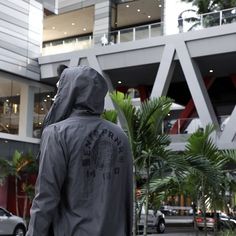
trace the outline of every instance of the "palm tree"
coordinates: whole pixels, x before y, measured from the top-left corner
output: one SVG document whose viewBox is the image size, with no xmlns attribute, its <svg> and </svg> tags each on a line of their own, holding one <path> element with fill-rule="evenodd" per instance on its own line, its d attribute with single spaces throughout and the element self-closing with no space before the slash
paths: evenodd
<svg viewBox="0 0 236 236">
<path fill-rule="evenodd" d="M 141 170 L 145 170 L 144 174 L 146 177 L 147 182 L 145 185 L 145 191 L 146 201 L 145 205 L 146 211 L 146 223 L 144 227 L 144 235 L 148 234 L 147 233 L 147 220 L 149 192 L 149 184 L 147 184 L 150 179 L 151 169 L 150 169 L 153 164 L 155 159 L 163 152 L 163 148 L 167 146 L 169 142 L 166 136 L 162 134 L 162 122 L 169 112 L 172 101 L 171 99 L 163 97 L 152 99 L 154 100 L 147 100 L 142 103 L 140 108 L 137 108 L 133 105 L 130 97 L 122 93 L 118 92 L 112 92 L 111 95 L 112 100 L 118 112 L 119 117 L 122 127 L 127 134 L 130 144 L 132 152 L 134 163 L 134 172 L 133 176 L 134 182 L 133 186 L 134 206 L 134 214 L 133 234 L 136 235 L 137 227 L 136 228 L 137 220 L 137 214 L 136 209 L 137 205 L 136 192 L 137 183 L 136 182 L 136 178 Z"/>
<path fill-rule="evenodd" d="M 219 14 L 218 13 L 214 13 L 212 12 L 217 11 L 229 8 L 232 8 L 236 6 L 236 0 L 181 0 L 183 1 L 192 3 L 192 5 L 197 6 L 197 12 L 198 14 L 213 13 L 212 14 L 203 15 L 205 16 L 202 18 L 202 22 L 205 27 L 217 25 L 222 24 L 218 22 L 221 19 Z M 198 26 L 201 24 L 201 19 L 197 17 L 191 17 L 184 20 L 190 22 L 195 22 L 188 31 L 189 31 Z M 223 20 L 227 21 L 227 17 Z M 229 20 L 231 21 L 232 19 L 230 16 Z M 183 19 L 179 20 L 183 21 Z"/>
<path fill-rule="evenodd" d="M 236 0 L 181 0 L 183 1 L 192 3 L 192 5 L 197 6 L 198 10 L 198 13 L 201 14 L 212 12 L 216 10 L 220 10 L 235 7 L 236 5 Z"/>
<path fill-rule="evenodd" d="M 186 146 L 185 159 L 190 167 L 190 175 L 188 179 L 192 181 L 191 184 L 193 184 L 198 191 L 197 196 L 194 196 L 200 204 L 203 211 L 204 219 L 205 217 L 206 209 L 213 209 L 215 212 L 217 208 L 222 207 L 223 201 L 223 197 L 222 195 L 225 191 L 225 182 L 224 167 L 228 160 L 226 156 L 219 150 L 211 137 L 211 135 L 214 130 L 213 126 L 208 125 L 204 130 L 199 129 L 195 133 L 191 135 Z M 205 227 L 205 235 L 207 235 L 206 230 L 206 224 Z"/>
<path fill-rule="evenodd" d="M 14 153 L 11 161 L 1 158 L 0 160 L 1 172 L 2 174 L 0 178 L 5 179 L 9 176 L 13 176 L 14 178 L 15 192 L 15 196 L 16 214 L 19 215 L 19 207 L 18 200 L 19 196 L 18 192 L 18 183 L 22 178 L 22 174 L 25 173 L 29 174 L 30 173 L 36 173 L 37 171 L 37 165 L 35 159 L 32 154 L 31 152 L 25 153 L 20 153 L 17 149 Z M 23 218 L 27 217 L 26 216 L 27 207 L 28 201 L 28 196 L 26 196 L 25 198 L 24 196 L 24 201 Z M 28 192 L 31 187 L 31 190 L 33 186 L 29 185 L 27 178 L 23 184 L 23 188 Z"/>
</svg>

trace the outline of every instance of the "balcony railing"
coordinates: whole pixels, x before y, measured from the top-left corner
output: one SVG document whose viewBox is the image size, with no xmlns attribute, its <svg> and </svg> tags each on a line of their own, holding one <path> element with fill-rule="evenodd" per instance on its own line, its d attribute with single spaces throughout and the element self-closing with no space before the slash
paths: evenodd
<svg viewBox="0 0 236 236">
<path fill-rule="evenodd" d="M 161 23 L 157 23 L 146 25 L 130 28 L 126 28 L 121 30 L 113 31 L 111 33 L 98 36 L 94 37 L 90 36 L 77 37 L 69 39 L 59 40 L 47 43 L 44 43 L 42 55 L 48 55 L 78 50 L 92 48 L 90 47 L 99 46 L 110 45 L 139 40 L 142 39 L 147 39 L 163 35 L 163 28 L 164 22 L 159 22 Z M 192 30 L 197 30 L 210 27 L 223 25 L 224 24 L 230 24 L 236 22 L 236 8 L 233 8 L 224 10 L 200 15 L 195 20 L 187 31 Z M 188 18 L 182 18 L 183 22 L 188 20 Z"/>
</svg>

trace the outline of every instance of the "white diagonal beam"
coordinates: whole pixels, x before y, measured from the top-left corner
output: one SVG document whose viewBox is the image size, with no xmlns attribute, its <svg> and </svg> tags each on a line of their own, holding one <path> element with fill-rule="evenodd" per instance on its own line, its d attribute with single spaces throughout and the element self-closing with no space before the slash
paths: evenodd
<svg viewBox="0 0 236 236">
<path fill-rule="evenodd" d="M 202 124 L 204 127 L 208 124 L 214 124 L 218 129 L 219 125 L 215 113 L 202 77 L 201 73 L 197 64 L 192 60 L 190 56 L 186 45 L 183 41 L 179 40 L 176 44 L 176 51 L 181 65 L 191 94 L 197 111 Z"/>
<path fill-rule="evenodd" d="M 89 66 L 93 68 L 98 72 L 106 79 L 108 86 L 109 92 L 112 92 L 114 90 L 110 78 L 101 68 L 98 62 L 97 58 L 94 54 L 90 53 L 87 58 L 88 60 Z M 114 109 L 114 106 L 112 101 L 109 95 L 110 94 L 107 94 L 105 100 L 105 108 L 108 109 Z"/>
<path fill-rule="evenodd" d="M 76 55 L 72 55 L 74 56 L 70 59 L 69 67 L 73 67 L 78 66 L 80 61 L 80 57 Z"/>
<path fill-rule="evenodd" d="M 173 74 L 175 66 L 175 62 L 173 60 L 175 53 L 175 49 L 174 45 L 169 43 L 165 46 L 162 57 L 157 74 L 155 80 L 151 94 L 151 98 L 162 96 L 166 96 L 168 90 Z"/>
<path fill-rule="evenodd" d="M 223 131 L 220 137 L 220 142 L 223 143 L 233 142 L 236 134 L 236 125 L 235 127 L 236 121 L 236 106 L 235 106 L 233 111 L 228 122 L 227 122 Z M 235 149 L 236 147 L 236 142 L 235 144 Z"/>
</svg>

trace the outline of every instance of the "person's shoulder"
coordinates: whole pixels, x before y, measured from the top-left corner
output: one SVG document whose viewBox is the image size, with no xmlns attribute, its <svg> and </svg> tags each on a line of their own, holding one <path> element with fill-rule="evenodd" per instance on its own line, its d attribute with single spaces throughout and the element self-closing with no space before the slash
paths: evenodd
<svg viewBox="0 0 236 236">
<path fill-rule="evenodd" d="M 53 134 L 61 132 L 66 128 L 67 125 L 68 127 L 68 122 L 64 122 L 66 121 L 65 120 L 58 122 L 57 122 L 53 124 L 51 124 L 48 126 L 43 130 L 43 134 L 48 134 L 55 133 Z"/>
<path fill-rule="evenodd" d="M 118 125 L 106 120 L 104 120 L 104 122 L 107 127 L 108 128 L 117 134 L 120 134 L 122 136 L 127 136 L 122 128 Z"/>
</svg>

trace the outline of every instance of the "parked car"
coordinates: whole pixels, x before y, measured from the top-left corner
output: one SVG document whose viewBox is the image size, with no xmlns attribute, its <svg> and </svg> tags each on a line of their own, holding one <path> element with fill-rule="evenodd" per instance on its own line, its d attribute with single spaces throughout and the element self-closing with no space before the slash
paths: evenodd
<svg viewBox="0 0 236 236">
<path fill-rule="evenodd" d="M 217 212 L 216 215 L 216 220 L 214 217 L 214 213 L 212 212 L 207 212 L 206 215 L 206 227 L 213 230 L 214 228 L 214 226 L 216 226 L 218 230 L 229 229 L 236 229 L 236 220 L 232 218 L 231 218 L 226 214 L 221 212 Z M 203 214 L 198 214 L 196 217 L 196 226 L 200 229 L 198 230 L 203 230 L 204 228 L 204 218 Z"/>
<path fill-rule="evenodd" d="M 26 224 L 23 218 L 16 216 L 11 213 L 5 209 L 1 207 L 0 208 L 0 235 L 6 235 L 21 236 L 25 236 L 26 232 Z"/>
<path fill-rule="evenodd" d="M 164 233 L 166 226 L 165 220 L 165 216 L 161 211 L 157 210 L 156 212 L 153 210 L 148 210 L 148 231 L 153 231 L 153 230 L 158 233 Z M 145 217 L 145 213 L 144 209 L 142 209 L 140 217 L 138 224 L 138 228 L 139 232 L 142 232 L 144 227 Z"/>
</svg>

